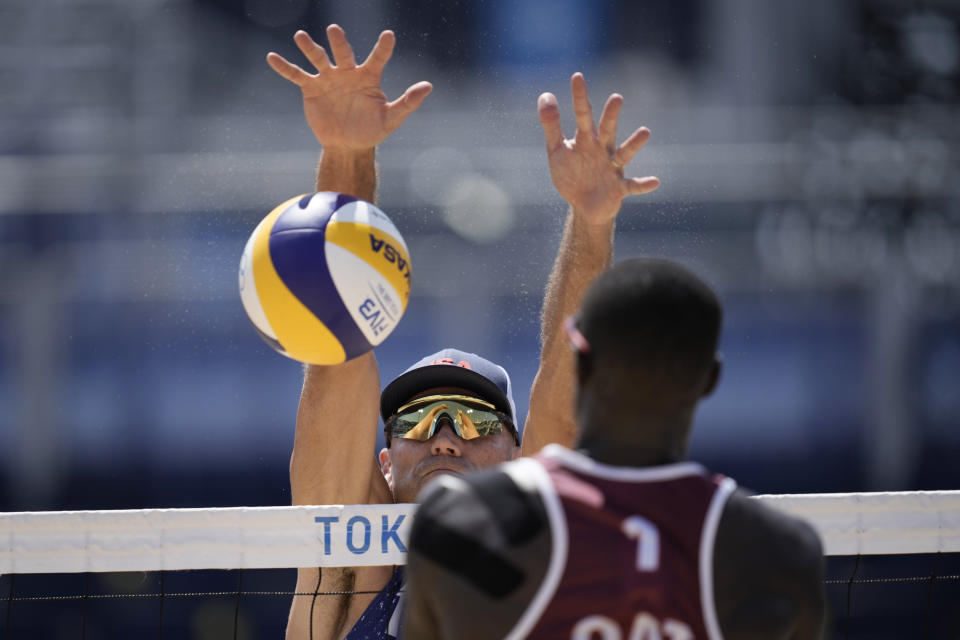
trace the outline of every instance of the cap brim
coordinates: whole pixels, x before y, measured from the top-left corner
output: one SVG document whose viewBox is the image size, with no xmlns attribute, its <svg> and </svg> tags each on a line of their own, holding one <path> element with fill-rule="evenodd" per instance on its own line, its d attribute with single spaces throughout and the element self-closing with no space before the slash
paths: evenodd
<svg viewBox="0 0 960 640">
<path fill-rule="evenodd" d="M 381 394 L 381 417 L 385 420 L 395 413 L 398 408 L 417 394 L 432 388 L 447 387 L 459 387 L 476 393 L 482 398 L 490 402 L 500 411 L 506 413 L 515 421 L 507 395 L 495 384 L 483 376 L 469 369 L 453 365 L 441 364 L 420 367 L 402 374 L 386 386 Z"/>
</svg>

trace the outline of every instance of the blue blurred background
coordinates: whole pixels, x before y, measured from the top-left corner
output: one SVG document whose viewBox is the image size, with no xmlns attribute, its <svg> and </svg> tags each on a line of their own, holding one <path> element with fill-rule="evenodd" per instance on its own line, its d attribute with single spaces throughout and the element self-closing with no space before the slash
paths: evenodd
<svg viewBox="0 0 960 640">
<path fill-rule="evenodd" d="M 404 233 L 413 261 L 414 295 L 399 328 L 377 352 L 383 384 L 428 352 L 450 345 L 488 355 L 511 371 L 522 416 L 538 358 L 539 307 L 566 212 L 550 181 L 534 102 L 543 90 L 559 96 L 566 135 L 573 135 L 568 76 L 583 70 L 596 110 L 614 90 L 626 97 L 619 132 L 646 124 L 654 135 L 627 173 L 661 177 L 659 191 L 627 201 L 620 217 L 615 255 L 659 255 L 690 265 L 718 290 L 727 308 L 722 344 L 726 367 L 719 389 L 699 411 L 690 455 L 761 493 L 960 488 L 960 102 L 960 5 L 953 1 L 823 0 L 471 1 L 385 0 L 4 0 L 0 10 L 0 510 L 25 510 L 289 504 L 287 469 L 301 379 L 301 367 L 269 350 L 248 324 L 237 293 L 237 265 L 247 235 L 274 204 L 312 189 L 319 148 L 302 117 L 299 91 L 271 72 L 263 58 L 270 49 L 299 60 L 291 34 L 304 27 L 320 41 L 329 22 L 342 24 L 362 60 L 383 28 L 395 29 L 398 43 L 384 82 L 389 98 L 423 78 L 436 85 L 423 107 L 381 147 L 379 203 Z"/>
</svg>

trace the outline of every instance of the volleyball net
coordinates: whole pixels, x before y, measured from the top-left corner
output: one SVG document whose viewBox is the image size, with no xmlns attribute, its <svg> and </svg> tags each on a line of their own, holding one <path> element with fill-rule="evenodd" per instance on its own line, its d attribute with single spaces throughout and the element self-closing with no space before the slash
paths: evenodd
<svg viewBox="0 0 960 640">
<path fill-rule="evenodd" d="M 295 567 L 400 565 L 405 562 L 407 536 L 415 514 L 415 504 L 0 513 L 0 628 L 5 638 L 66 637 L 102 638 L 127 637 L 202 637 L 269 638 L 283 633 L 291 598 L 334 595 L 295 591 Z M 754 499 L 808 520 L 819 532 L 828 558 L 826 584 L 830 610 L 829 638 L 960 637 L 960 510 L 960 491 L 930 492 L 764 495 Z"/>
</svg>

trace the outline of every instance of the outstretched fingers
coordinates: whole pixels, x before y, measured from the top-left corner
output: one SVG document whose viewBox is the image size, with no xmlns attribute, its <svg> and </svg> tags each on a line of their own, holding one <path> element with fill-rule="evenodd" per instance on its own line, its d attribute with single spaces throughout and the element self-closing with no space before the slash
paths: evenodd
<svg viewBox="0 0 960 640">
<path fill-rule="evenodd" d="M 598 139 L 605 149 L 612 153 L 615 147 L 616 142 L 617 122 L 623 103 L 623 97 L 618 94 L 612 94 L 606 102 L 598 123 Z"/>
<path fill-rule="evenodd" d="M 344 31 L 339 25 L 332 24 L 327 27 L 326 33 L 335 62 L 338 68 L 352 68 L 356 66 L 354 53 Z"/>
<path fill-rule="evenodd" d="M 431 93 L 433 88 L 432 84 L 426 81 L 421 81 L 411 86 L 397 99 L 387 104 L 386 119 L 386 128 L 391 131 L 397 127 L 412 113 L 419 108 L 425 98 Z"/>
<path fill-rule="evenodd" d="M 589 101 L 585 79 L 582 73 L 578 72 L 571 77 L 571 91 L 573 99 L 573 108 L 577 126 L 577 136 L 595 133 L 593 114 L 591 105 Z"/>
<path fill-rule="evenodd" d="M 640 127 L 631 134 L 617 149 L 612 157 L 614 161 L 622 165 L 629 163 L 635 155 L 646 143 L 650 139 L 651 131 L 645 127 Z M 625 178 L 624 181 L 629 195 L 642 195 L 653 191 L 660 186 L 659 178 L 652 176 Z"/>
<path fill-rule="evenodd" d="M 559 109 L 556 97 L 551 93 L 544 93 L 539 96 L 537 103 L 537 107 L 539 119 L 544 132 L 547 149 L 549 152 L 563 144 L 564 140 L 560 119 Z"/>
<path fill-rule="evenodd" d="M 613 159 L 621 165 L 625 165 L 629 163 L 635 155 L 646 143 L 650 138 L 650 130 L 645 127 L 640 127 L 631 134 L 617 149 L 613 155 Z"/>
<path fill-rule="evenodd" d="M 308 33 L 302 30 L 298 30 L 294 36 L 294 40 L 300 50 L 316 69 L 319 74 L 331 68 L 331 63 L 325 50 L 310 37 Z"/>
<path fill-rule="evenodd" d="M 274 71 L 287 80 L 299 86 L 310 80 L 312 76 L 296 65 L 290 62 L 275 52 L 269 52 L 266 57 L 267 63 Z"/>
<path fill-rule="evenodd" d="M 391 57 L 395 46 L 395 37 L 392 31 L 387 30 L 381 33 L 375 45 L 366 59 L 361 66 L 368 68 L 372 71 L 380 75 Z"/>
</svg>

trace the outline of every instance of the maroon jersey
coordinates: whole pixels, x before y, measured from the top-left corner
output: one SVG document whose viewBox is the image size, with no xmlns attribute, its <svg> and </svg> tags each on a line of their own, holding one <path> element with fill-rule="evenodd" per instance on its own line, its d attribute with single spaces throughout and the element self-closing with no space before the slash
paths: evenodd
<svg viewBox="0 0 960 640">
<path fill-rule="evenodd" d="M 725 502 L 736 486 L 732 479 L 709 474 L 701 465 L 691 462 L 643 468 L 605 466 L 566 448 L 550 445 L 534 457 L 508 464 L 508 473 L 520 484 L 535 484 L 546 507 L 553 541 L 550 564 L 539 590 L 508 638 L 570 638 L 574 640 L 645 638 L 670 640 L 721 639 L 714 603 L 712 569 L 715 533 Z"/>
</svg>

